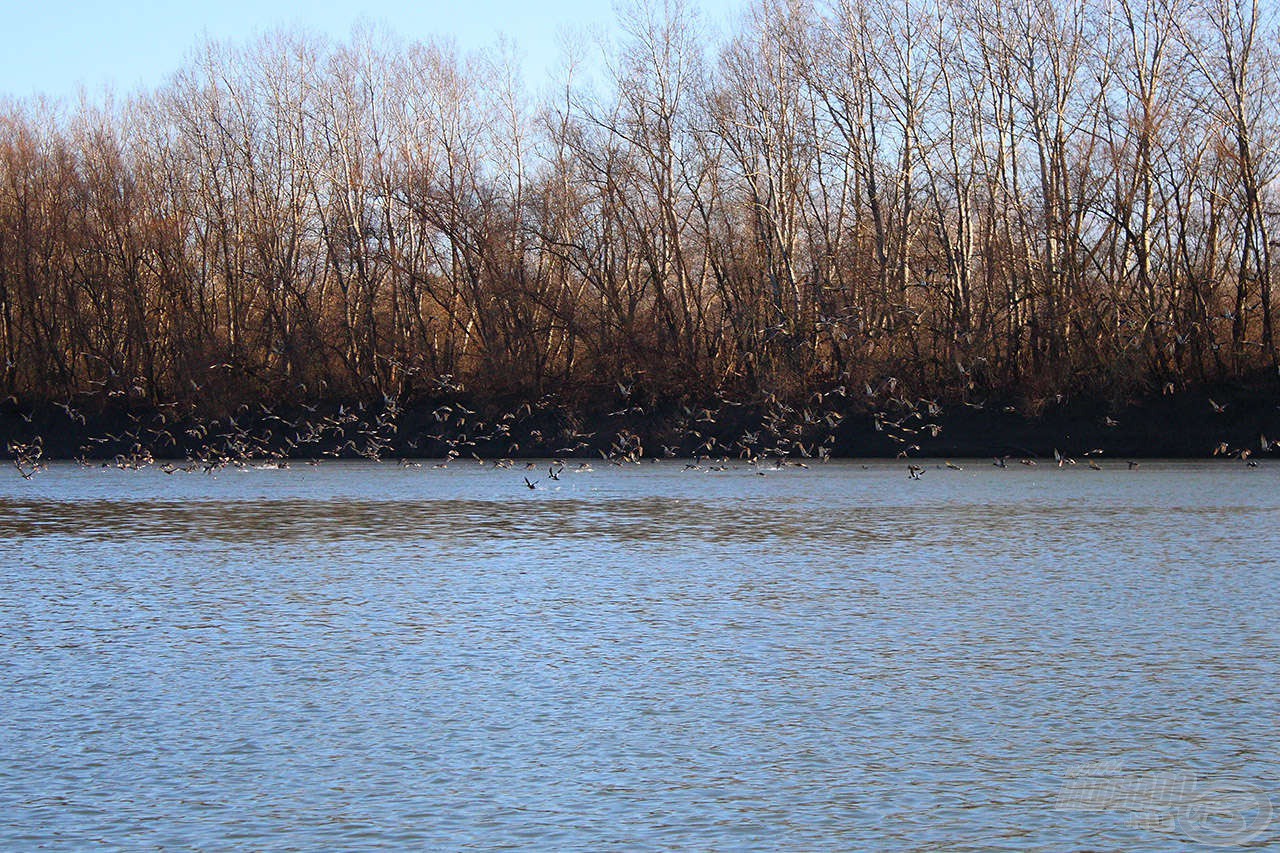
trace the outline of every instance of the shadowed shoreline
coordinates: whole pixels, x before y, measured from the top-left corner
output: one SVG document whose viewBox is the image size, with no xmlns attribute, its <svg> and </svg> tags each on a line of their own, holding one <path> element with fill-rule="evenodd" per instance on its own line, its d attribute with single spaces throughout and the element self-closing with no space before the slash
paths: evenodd
<svg viewBox="0 0 1280 853">
<path fill-rule="evenodd" d="M 1053 460 L 1056 453 L 1068 458 L 1232 458 L 1246 461 L 1273 456 L 1272 438 L 1280 438 L 1280 390 L 1271 378 L 1151 395 L 1123 403 L 1061 397 L 1031 402 L 999 401 L 948 403 L 906 395 L 895 388 L 834 389 L 791 404 L 776 399 L 734 400 L 719 394 L 700 402 L 654 400 L 621 387 L 612 398 L 573 403 L 550 396 L 519 404 L 473 398 L 461 390 L 404 400 L 386 396 L 375 402 L 320 401 L 272 406 L 258 401 L 224 413 L 203 411 L 197 403 L 158 403 L 123 397 L 24 404 L 11 396 L 0 404 L 0 431 L 7 459 L 33 463 L 56 459 L 109 460 L 132 467 L 161 459 L 189 460 L 215 466 L 253 459 L 398 458 L 605 458 L 621 462 L 661 458 L 766 459 L 1002 457 Z"/>
</svg>

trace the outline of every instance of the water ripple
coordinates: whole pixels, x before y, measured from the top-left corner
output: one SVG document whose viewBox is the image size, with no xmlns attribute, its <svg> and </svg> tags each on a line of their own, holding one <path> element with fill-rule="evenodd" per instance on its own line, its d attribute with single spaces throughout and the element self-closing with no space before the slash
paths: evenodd
<svg viewBox="0 0 1280 853">
<path fill-rule="evenodd" d="M 910 485 L 897 467 L 836 466 L 791 477 L 682 477 L 662 466 L 652 472 L 603 472 L 554 492 L 524 492 L 518 476 L 453 470 L 416 478 L 365 467 L 270 481 L 267 471 L 217 482 L 119 478 L 58 467 L 36 485 L 0 484 L 0 678 L 0 848 L 469 848 L 1162 850 L 1193 845 L 1149 783 L 1170 777 L 1274 787 L 1280 764 L 1270 746 L 1280 672 L 1280 543 L 1266 534 L 1280 517 L 1269 483 L 1175 466 L 1105 483 L 1068 473 L 1062 480 L 972 473 Z M 1095 764 L 1147 788 L 1146 800 L 1072 803 L 1061 794 Z M 1264 847 L 1280 841 L 1270 825 L 1249 843 Z"/>
</svg>

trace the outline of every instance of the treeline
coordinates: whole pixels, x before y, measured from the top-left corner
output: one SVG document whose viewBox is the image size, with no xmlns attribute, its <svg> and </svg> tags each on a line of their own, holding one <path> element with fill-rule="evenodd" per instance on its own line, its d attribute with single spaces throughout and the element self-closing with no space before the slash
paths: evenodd
<svg viewBox="0 0 1280 853">
<path fill-rule="evenodd" d="M 246 46 L 207 44 L 162 88 L 103 105 L 11 101 L 0 108 L 0 394 L 54 400 L 94 392 L 227 402 L 404 395 L 445 385 L 508 398 L 622 385 L 669 397 L 725 392 L 794 397 L 839 384 L 857 388 L 892 377 L 940 399 L 1144 388 L 1229 378 L 1275 363 L 1273 276 L 1280 41 L 1263 5 L 1240 0 L 873 0 L 822 5 L 766 0 L 748 8 L 735 32 L 714 40 L 680 0 L 655 0 L 620 13 L 621 37 L 600 52 L 570 48 L 558 82 L 532 97 L 509 48 L 465 57 L 444 42 L 409 42 L 367 28 L 340 45 L 294 33 L 274 33 Z"/>
</svg>

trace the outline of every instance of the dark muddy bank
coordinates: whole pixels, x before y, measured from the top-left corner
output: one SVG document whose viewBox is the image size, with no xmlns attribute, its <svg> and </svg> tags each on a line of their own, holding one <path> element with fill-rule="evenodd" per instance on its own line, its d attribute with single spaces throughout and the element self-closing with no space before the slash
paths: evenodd
<svg viewBox="0 0 1280 853">
<path fill-rule="evenodd" d="M 1280 384 L 1273 377 L 1242 383 L 1171 390 L 1121 402 L 1059 397 L 1036 401 L 943 402 L 908 396 L 895 387 L 836 389 L 788 404 L 774 398 L 735 400 L 716 395 L 700 402 L 651 400 L 624 387 L 602 399 L 572 402 L 554 397 L 523 403 L 474 399 L 462 391 L 418 399 L 381 398 L 373 402 L 321 401 L 274 406 L 263 402 L 222 413 L 203 411 L 198 403 L 158 403 L 130 397 L 82 399 L 28 403 L 10 398 L 0 403 L 0 433 L 8 458 L 31 461 L 74 458 L 140 465 L 154 459 L 184 459 L 219 465 L 248 459 L 608 457 L 617 460 L 681 457 L 748 459 L 794 458 L 1001 457 L 1052 459 L 1056 451 L 1067 457 L 1265 458 L 1272 455 L 1271 438 L 1280 439 Z"/>
</svg>

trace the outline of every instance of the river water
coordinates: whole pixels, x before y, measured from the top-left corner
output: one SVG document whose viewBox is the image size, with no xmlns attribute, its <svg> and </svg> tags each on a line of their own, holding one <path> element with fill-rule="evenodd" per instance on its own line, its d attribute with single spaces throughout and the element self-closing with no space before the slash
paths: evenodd
<svg viewBox="0 0 1280 853">
<path fill-rule="evenodd" d="M 1280 845 L 1280 589 L 1280 467 L 1216 463 L 1104 462 L 1104 469 L 930 464 L 917 482 L 902 463 L 837 462 L 783 470 L 686 470 L 683 461 L 547 473 L 456 461 L 446 469 L 363 463 L 175 474 L 56 465 L 28 480 L 0 473 L 0 846 L 6 849 L 582 849 L 1183 850 Z"/>
</svg>

